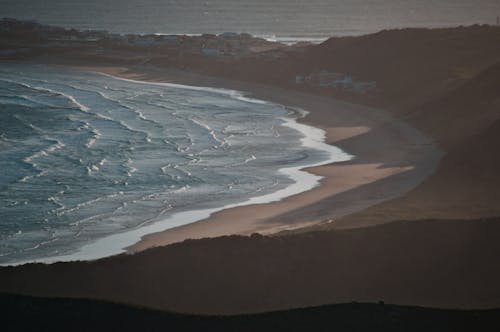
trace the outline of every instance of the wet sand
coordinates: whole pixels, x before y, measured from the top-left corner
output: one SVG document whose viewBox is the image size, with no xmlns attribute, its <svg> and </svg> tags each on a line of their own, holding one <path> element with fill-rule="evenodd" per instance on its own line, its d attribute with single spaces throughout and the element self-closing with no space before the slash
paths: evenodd
<svg viewBox="0 0 500 332">
<path fill-rule="evenodd" d="M 114 68 L 86 68 L 137 79 L 231 88 L 249 92 L 258 98 L 306 109 L 312 113 L 302 121 L 329 130 L 328 141 L 358 157 L 352 161 L 316 168 L 314 172 L 329 172 L 322 186 L 279 203 L 259 205 L 240 213 L 224 211 L 208 220 L 146 237 L 135 249 L 220 233 L 250 233 L 254 229 L 270 232 L 316 222 L 313 226 L 297 229 L 282 236 L 229 236 L 178 243 L 128 255 L 124 254 L 93 261 L 50 264 L 31 264 L 0 269 L 0 291 L 43 296 L 99 299 L 172 311 L 221 315 L 260 312 L 346 302 L 379 302 L 446 308 L 492 308 L 500 306 L 500 266 L 497 262 L 500 255 L 499 155 L 500 127 L 498 87 L 500 83 L 500 42 L 500 27 L 475 26 L 467 28 L 441 29 L 406 29 L 347 39 L 335 38 L 302 54 L 268 62 L 265 57 L 254 61 L 220 61 L 173 58 L 158 53 L 157 66 L 185 68 L 204 73 L 288 87 L 294 73 L 309 73 L 318 68 L 330 68 L 376 81 L 381 90 L 369 103 L 381 105 L 397 118 L 403 118 L 435 139 L 446 153 L 443 158 L 432 142 L 384 112 L 278 88 L 218 79 L 151 67 L 117 68 L 115 64 L 140 62 L 150 56 L 139 52 L 111 52 L 107 54 L 82 53 L 80 47 L 62 57 L 58 49 L 37 60 L 60 64 L 112 64 Z M 222 221 L 223 213 L 233 213 L 233 220 Z M 269 209 L 269 216 L 259 219 Z"/>
<path fill-rule="evenodd" d="M 128 248 L 128 252 L 136 252 L 153 247 L 167 245 L 185 240 L 230 235 L 249 235 L 253 233 L 270 234 L 322 223 L 334 223 L 339 218 L 402 195 L 416 186 L 435 170 L 442 154 L 431 140 L 412 127 L 398 120 L 381 110 L 339 101 L 332 98 L 307 94 L 270 86 L 197 75 L 178 70 L 168 70 L 145 66 L 130 68 L 101 66 L 97 67 L 75 67 L 79 69 L 101 72 L 124 78 L 143 81 L 164 82 L 232 89 L 242 91 L 253 97 L 291 107 L 303 109 L 310 113 L 299 122 L 323 129 L 326 133 L 326 142 L 337 146 L 346 152 L 355 156 L 352 160 L 304 169 L 323 177 L 321 185 L 311 190 L 272 203 L 249 205 L 222 210 L 201 221 L 144 236 L 140 242 Z M 370 225 L 338 224 L 339 229 Z"/>
</svg>

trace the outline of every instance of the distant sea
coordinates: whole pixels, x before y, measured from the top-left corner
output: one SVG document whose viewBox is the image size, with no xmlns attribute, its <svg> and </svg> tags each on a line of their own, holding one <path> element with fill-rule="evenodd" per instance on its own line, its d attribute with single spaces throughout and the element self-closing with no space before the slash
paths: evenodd
<svg viewBox="0 0 500 332">
<path fill-rule="evenodd" d="M 92 29 L 105 30 L 118 33 L 132 33 L 191 34 L 231 32 L 245 32 L 271 39 L 286 41 L 298 41 L 302 40 L 321 41 L 331 36 L 360 35 L 390 28 L 413 27 L 445 27 L 476 24 L 496 24 L 496 19 L 500 12 L 500 1 L 496 0 L 293 0 L 256 0 L 252 1 L 230 0 L 36 0 L 0 0 L 0 17 L 9 17 L 21 19 L 36 20 L 42 23 L 82 29 Z"/>
<path fill-rule="evenodd" d="M 145 234 L 199 220 L 224 207 L 272 201 L 312 188 L 318 184 L 319 177 L 299 171 L 300 167 L 345 160 L 352 156 L 322 142 L 324 132 L 295 122 L 301 111 L 249 98 L 236 91 L 128 81 L 94 73 L 73 71 L 43 66 L 0 63 L 0 264 L 28 261 L 44 261 L 97 258 L 119 252 Z M 500 11 L 500 0 L 407 0 L 307 0 L 242 1 L 228 0 L 195 1 L 191 0 L 0 0 L 0 17 L 8 17 L 79 29 L 106 30 L 117 33 L 199 34 L 203 33 L 246 32 L 269 39 L 291 42 L 305 40 L 319 42 L 331 36 L 358 35 L 389 28 L 410 27 L 441 27 L 487 23 L 495 24 Z"/>
<path fill-rule="evenodd" d="M 297 123 L 294 119 L 301 114 L 299 110 L 290 110 L 283 106 L 249 98 L 238 92 L 230 90 L 130 81 L 96 73 L 75 71 L 38 65 L 0 64 L 0 264 L 39 260 L 96 258 L 120 252 L 122 248 L 138 241 L 142 235 L 203 219 L 223 207 L 272 201 L 312 188 L 318 184 L 319 177 L 299 170 L 303 166 L 347 160 L 351 157 L 338 149 L 322 142 L 324 134 L 321 130 Z"/>
</svg>

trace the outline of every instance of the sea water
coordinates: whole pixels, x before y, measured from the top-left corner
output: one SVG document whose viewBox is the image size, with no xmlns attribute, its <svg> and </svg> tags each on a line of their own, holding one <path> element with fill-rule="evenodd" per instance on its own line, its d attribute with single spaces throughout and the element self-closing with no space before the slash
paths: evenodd
<svg viewBox="0 0 500 332">
<path fill-rule="evenodd" d="M 278 200 L 318 185 L 319 177 L 299 170 L 304 166 L 328 162 L 348 160 L 351 156 L 322 142 L 324 132 L 295 122 L 299 113 L 283 106 L 249 98 L 237 91 L 125 80 L 97 73 L 76 71 L 39 65 L 0 64 L 0 264 L 24 261 L 46 261 L 96 258 L 121 252 L 125 246 L 133 244 L 143 235 L 199 220 L 224 207 Z"/>
<path fill-rule="evenodd" d="M 47 0 L 40 1 L 25 0 L 1 0 L 0 17 L 10 17 L 24 19 L 37 20 L 42 23 L 80 29 L 106 30 L 117 33 L 151 33 L 184 34 L 219 33 L 228 31 L 249 33 L 271 39 L 288 42 L 301 41 L 313 41 L 318 42 L 332 36 L 357 35 L 376 32 L 382 29 L 409 27 L 444 27 L 475 24 L 496 24 L 496 19 L 500 12 L 500 1 L 496 0 L 318 0 L 170 0 Z"/>
</svg>

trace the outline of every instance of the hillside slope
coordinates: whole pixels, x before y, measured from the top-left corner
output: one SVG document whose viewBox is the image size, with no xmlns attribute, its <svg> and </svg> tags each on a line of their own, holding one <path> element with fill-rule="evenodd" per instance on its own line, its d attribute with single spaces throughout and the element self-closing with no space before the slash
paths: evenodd
<svg viewBox="0 0 500 332">
<path fill-rule="evenodd" d="M 0 291 L 47 296 L 95 298 L 173 311 L 215 314 L 230 314 L 260 312 L 335 303 L 384 301 L 388 303 L 453 308 L 500 308 L 500 267 L 497 263 L 500 252 L 500 223 L 498 219 L 466 221 L 440 221 L 436 220 L 401 222 L 359 229 L 311 233 L 279 237 L 252 236 L 248 237 L 234 236 L 190 241 L 149 250 L 133 255 L 123 255 L 91 262 L 59 263 L 51 265 L 34 264 L 10 268 L 0 268 Z"/>
<path fill-rule="evenodd" d="M 420 185 L 401 198 L 375 206 L 359 213 L 348 216 L 329 225 L 322 226 L 318 229 L 325 229 L 333 227 L 356 227 L 368 224 L 388 222 L 392 220 L 407 220 L 432 218 L 443 219 L 457 218 L 466 219 L 500 216 L 500 206 L 498 199 L 500 195 L 500 155 L 496 152 L 500 151 L 500 63 L 497 63 L 466 82 L 454 90 L 437 99 L 414 108 L 407 116 L 407 120 L 436 139 L 447 153 L 436 172 L 428 178 Z"/>
<path fill-rule="evenodd" d="M 2 331 L 130 331 L 262 331 L 330 331 L 334 330 L 351 331 L 429 331 L 481 331 L 500 326 L 499 310 L 481 311 L 440 310 L 414 307 L 408 307 L 380 304 L 369 304 L 353 303 L 292 310 L 264 314 L 226 317 L 185 315 L 151 310 L 103 302 L 87 300 L 38 298 L 0 294 L 0 309 L 3 315 Z"/>
</svg>

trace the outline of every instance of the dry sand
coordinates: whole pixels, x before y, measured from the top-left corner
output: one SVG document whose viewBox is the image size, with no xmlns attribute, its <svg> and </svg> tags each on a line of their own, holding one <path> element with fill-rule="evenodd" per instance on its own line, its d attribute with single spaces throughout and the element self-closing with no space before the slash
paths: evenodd
<svg viewBox="0 0 500 332">
<path fill-rule="evenodd" d="M 489 220 L 436 220 L 397 222 L 371 227 L 308 233 L 285 236 L 231 236 L 182 242 L 129 255 L 124 254 L 95 261 L 49 264 L 30 264 L 14 267 L 0 267 L 0 291 L 11 293 L 50 297 L 101 299 L 108 301 L 177 312 L 208 314 L 232 314 L 261 312 L 315 306 L 329 303 L 368 302 L 384 302 L 440 308 L 498 308 L 500 304 L 500 266 L 497 262 L 500 255 L 500 223 L 498 218 Z"/>
<path fill-rule="evenodd" d="M 305 169 L 307 171 L 324 177 L 319 186 L 309 191 L 286 198 L 281 201 L 265 204 L 250 205 L 223 210 L 204 220 L 145 236 L 141 241 L 129 248 L 130 253 L 157 246 L 165 245 L 185 240 L 235 234 L 246 235 L 253 233 L 269 234 L 321 223 L 334 223 L 337 218 L 341 217 L 402 195 L 416 186 L 435 170 L 442 154 L 432 141 L 407 124 L 395 119 L 385 112 L 381 110 L 339 101 L 332 98 L 312 95 L 270 86 L 197 75 L 177 70 L 166 70 L 145 66 L 131 68 L 115 67 L 75 67 L 79 69 L 96 71 L 134 80 L 177 83 L 190 85 L 228 88 L 245 92 L 256 98 L 292 107 L 304 109 L 310 112 L 301 122 L 323 129 L 327 134 L 326 141 L 355 156 L 354 160 Z M 356 227 L 361 225 L 351 224 L 338 227 Z"/>
<path fill-rule="evenodd" d="M 255 97 L 309 110 L 311 114 L 304 121 L 329 131 L 328 141 L 357 156 L 353 161 L 316 168 L 312 171 L 327 175 L 322 186 L 279 203 L 224 211 L 207 220 L 147 237 L 136 249 L 197 237 L 237 233 L 247 234 L 256 229 L 271 232 L 317 222 L 316 226 L 301 228 L 295 232 L 322 230 L 287 236 L 224 237 L 179 243 L 130 255 L 121 255 L 90 262 L 61 263 L 49 265 L 33 264 L 12 268 L 0 268 L 0 287 L 2 291 L 54 297 L 77 297 L 102 299 L 173 311 L 224 314 L 247 313 L 354 301 L 371 302 L 382 300 L 389 303 L 452 308 L 490 308 L 500 306 L 499 218 L 480 219 L 499 216 L 500 156 L 493 152 L 499 149 L 500 131 L 498 87 L 500 74 L 500 28 L 477 27 L 454 29 L 410 29 L 383 32 L 368 36 L 333 39 L 291 59 L 284 58 L 279 61 L 220 61 L 170 58 L 162 54 L 156 62 L 165 67 L 189 68 L 214 75 L 287 86 L 294 73 L 308 73 L 319 68 L 329 68 L 377 81 L 381 93 L 375 99 L 397 117 L 403 117 L 436 139 L 447 154 L 442 161 L 435 145 L 410 127 L 395 120 L 382 111 L 271 87 L 217 79 L 150 67 L 124 68 L 86 68 L 137 79 L 231 88 L 252 93 Z M 124 54 L 118 52 L 105 57 L 82 54 L 79 48 L 61 60 L 59 48 L 42 59 L 54 63 L 125 63 L 144 59 L 123 59 Z M 358 227 L 396 220 L 406 220 L 373 227 Z M 471 74 L 466 77 L 455 75 L 465 70 Z"/>
<path fill-rule="evenodd" d="M 400 196 L 420 183 L 425 177 L 433 172 L 440 158 L 441 154 L 430 140 L 422 135 L 414 129 L 380 110 L 338 101 L 331 98 L 315 96 L 262 85 L 232 81 L 186 73 L 181 71 L 143 67 L 132 69 L 113 67 L 84 68 L 126 78 L 147 81 L 180 83 L 185 84 L 229 88 L 247 92 L 254 97 L 293 107 L 303 108 L 311 113 L 300 121 L 321 128 L 327 132 L 327 142 L 338 146 L 357 157 L 351 161 L 310 168 L 306 171 L 323 176 L 322 185 L 312 190 L 289 197 L 279 202 L 246 206 L 223 210 L 202 221 L 148 235 L 129 250 L 136 251 L 191 239 L 234 234 L 247 235 L 256 232 L 267 234 L 324 222 L 331 222 L 338 218 L 390 199 Z"/>
</svg>

